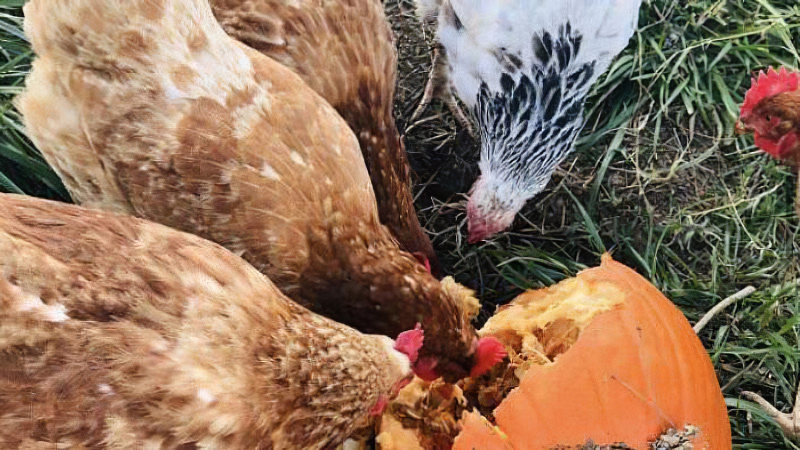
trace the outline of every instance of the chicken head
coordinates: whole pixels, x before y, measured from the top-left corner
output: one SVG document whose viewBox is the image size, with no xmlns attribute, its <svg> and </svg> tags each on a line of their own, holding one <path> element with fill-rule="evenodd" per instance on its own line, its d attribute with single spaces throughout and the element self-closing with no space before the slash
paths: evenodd
<svg viewBox="0 0 800 450">
<path fill-rule="evenodd" d="M 796 166 L 800 166 L 800 73 L 787 70 L 784 66 L 778 71 L 770 67 L 766 73 L 762 71 L 753 79 L 740 111 L 740 117 L 735 129 L 740 133 L 753 133 L 756 146 L 774 157 Z M 795 208 L 800 216 L 800 179 L 798 179 Z"/>
</svg>

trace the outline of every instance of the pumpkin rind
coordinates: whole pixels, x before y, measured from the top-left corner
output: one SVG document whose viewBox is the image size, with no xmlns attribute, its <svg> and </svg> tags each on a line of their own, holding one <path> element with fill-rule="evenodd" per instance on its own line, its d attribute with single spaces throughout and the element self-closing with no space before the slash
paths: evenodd
<svg viewBox="0 0 800 450">
<path fill-rule="evenodd" d="M 462 426 L 471 432 L 467 433 L 462 432 L 455 440 L 453 448 L 458 448 L 474 450 L 513 450 L 506 437 L 500 430 L 493 426 L 481 416 L 476 413 L 465 413 L 464 417 L 462 420 Z M 468 445 L 465 440 L 469 440 Z"/>
<path fill-rule="evenodd" d="M 668 429 L 694 425 L 701 430 L 693 442 L 696 449 L 726 450 L 731 448 L 731 435 L 726 408 L 714 370 L 706 351 L 682 313 L 650 283 L 631 269 L 603 255 L 601 266 L 581 272 L 577 277 L 587 284 L 612 284 L 625 295 L 624 301 L 611 309 L 597 314 L 583 330 L 574 345 L 550 364 L 532 366 L 524 375 L 519 388 L 511 392 L 494 412 L 497 426 L 508 437 L 507 441 L 487 436 L 487 426 L 479 420 L 466 419 L 461 433 L 455 442 L 454 449 L 486 448 L 486 444 L 507 445 L 516 450 L 529 449 L 548 449 L 559 445 L 572 446 L 592 440 L 599 444 L 625 443 L 634 448 L 644 448 Z M 511 305 L 525 304 L 526 296 L 537 297 L 549 294 L 547 289 L 520 295 Z"/>
</svg>

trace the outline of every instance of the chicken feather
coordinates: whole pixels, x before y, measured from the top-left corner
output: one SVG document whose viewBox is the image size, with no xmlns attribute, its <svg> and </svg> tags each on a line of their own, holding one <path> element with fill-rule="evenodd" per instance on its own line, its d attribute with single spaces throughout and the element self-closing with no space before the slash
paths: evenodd
<svg viewBox="0 0 800 450">
<path fill-rule="evenodd" d="M 284 66 L 227 36 L 213 16 L 209 5 L 203 0 L 31 0 L 25 7 L 25 29 L 38 56 L 18 104 L 31 138 L 63 180 L 78 204 L 137 215 L 217 242 L 254 265 L 290 297 L 314 311 L 369 333 L 378 333 L 393 337 L 421 322 L 427 336 L 420 354 L 437 358 L 439 371 L 450 379 L 467 375 L 473 365 L 477 342 L 471 322 L 476 302 L 467 289 L 455 289 L 434 279 L 410 254 L 401 251 L 389 231 L 379 223 L 373 191 L 356 137 L 335 110 Z"/>
<path fill-rule="evenodd" d="M 626 45 L 636 28 L 641 0 L 445 0 L 441 1 L 417 0 L 419 14 L 430 15 L 436 4 L 438 24 L 437 37 L 446 55 L 450 86 L 472 111 L 479 126 L 481 141 L 480 177 L 472 187 L 467 209 L 471 242 L 482 240 L 509 227 L 526 201 L 544 189 L 557 165 L 565 159 L 584 124 L 583 111 L 586 96 L 594 83 Z"/>
<path fill-rule="evenodd" d="M 0 194 L 0 447 L 7 449 L 31 448 L 36 443 L 54 448 L 148 448 L 152 449 L 233 448 L 329 448 L 371 425 L 370 410 L 396 393 L 412 376 L 408 356 L 394 350 L 391 338 L 367 335 L 303 309 L 283 295 L 270 281 L 244 261 L 219 246 L 195 236 L 132 217 L 14 195 Z"/>
<path fill-rule="evenodd" d="M 370 174 L 377 201 L 380 221 L 392 231 L 404 250 L 419 256 L 422 262 L 429 261 L 434 275 L 440 274 L 440 267 L 429 238 L 420 225 L 409 186 L 410 170 L 407 156 L 394 121 L 392 109 L 397 73 L 397 53 L 394 46 L 393 35 L 380 0 L 344 0 L 335 2 L 319 0 L 211 0 L 212 10 L 225 31 L 231 36 L 281 63 L 296 73 L 339 112 L 355 133 Z"/>
</svg>

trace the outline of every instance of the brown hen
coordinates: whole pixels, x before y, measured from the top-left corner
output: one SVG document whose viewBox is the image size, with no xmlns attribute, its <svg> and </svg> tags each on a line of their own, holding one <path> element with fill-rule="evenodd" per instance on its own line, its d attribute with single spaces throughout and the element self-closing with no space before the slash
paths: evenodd
<svg viewBox="0 0 800 450">
<path fill-rule="evenodd" d="M 425 372 L 453 379 L 465 376 L 476 363 L 479 346 L 470 319 L 477 311 L 477 299 L 450 278 L 440 283 L 409 254 L 400 250 L 390 232 L 380 224 L 370 181 L 356 138 L 337 112 L 287 68 L 226 35 L 203 0 L 32 0 L 25 6 L 25 29 L 38 56 L 19 104 L 31 137 L 61 177 L 76 201 L 84 205 L 133 214 L 215 241 L 246 259 L 301 305 L 365 332 L 394 336 L 421 323 L 427 334 L 419 361 Z"/>
<path fill-rule="evenodd" d="M 363 334 L 304 309 L 284 296 L 270 281 L 244 261 L 219 246 L 201 238 L 139 219 L 43 200 L 0 193 L 0 449 L 58 448 L 239 449 L 295 448 L 316 449 L 332 447 L 371 425 L 372 419 L 411 377 L 409 358 L 395 349 L 391 338 Z"/>
<path fill-rule="evenodd" d="M 379 0 L 211 0 L 212 10 L 225 31 L 231 36 L 281 63 L 296 73 L 312 88 L 330 103 L 349 124 L 359 141 L 375 192 L 380 220 L 389 228 L 405 250 L 417 256 L 423 263 L 428 262 L 434 275 L 439 276 L 440 266 L 430 241 L 420 225 L 409 186 L 410 171 L 407 156 L 394 121 L 392 108 L 397 72 L 397 56 L 391 29 Z"/>
</svg>

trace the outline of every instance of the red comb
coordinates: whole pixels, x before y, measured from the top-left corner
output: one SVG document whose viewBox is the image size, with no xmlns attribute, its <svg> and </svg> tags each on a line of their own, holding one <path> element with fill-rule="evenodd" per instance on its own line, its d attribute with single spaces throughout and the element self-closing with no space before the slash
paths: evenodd
<svg viewBox="0 0 800 450">
<path fill-rule="evenodd" d="M 419 349 L 422 347 L 424 339 L 424 333 L 421 327 L 421 324 L 417 323 L 415 329 L 400 333 L 395 342 L 394 349 L 407 355 L 412 364 L 417 361 Z"/>
<path fill-rule="evenodd" d="M 762 71 L 759 72 L 758 77 L 751 77 L 751 86 L 745 96 L 744 102 L 740 110 L 740 115 L 747 115 L 762 99 L 782 93 L 797 90 L 800 85 L 800 73 L 787 71 L 786 67 L 781 67 L 779 71 L 775 71 L 771 66 L 766 74 Z"/>
<path fill-rule="evenodd" d="M 486 337 L 478 340 L 475 358 L 477 363 L 471 368 L 470 377 L 477 377 L 482 375 L 506 357 L 507 353 L 502 343 L 493 337 Z"/>
</svg>

